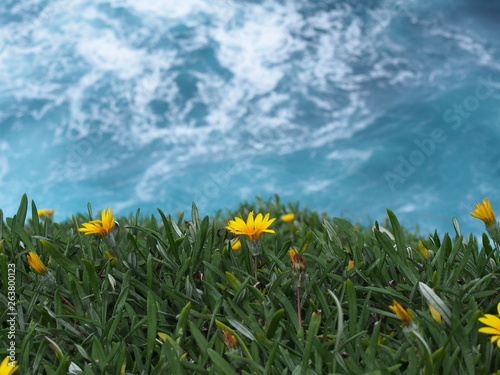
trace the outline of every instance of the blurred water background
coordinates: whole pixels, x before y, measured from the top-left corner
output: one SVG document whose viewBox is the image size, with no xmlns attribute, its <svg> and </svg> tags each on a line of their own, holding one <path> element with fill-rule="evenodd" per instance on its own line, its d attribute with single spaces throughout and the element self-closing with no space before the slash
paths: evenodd
<svg viewBox="0 0 500 375">
<path fill-rule="evenodd" d="M 195 200 L 202 214 L 212 215 L 219 208 L 235 208 L 238 202 L 279 193 L 283 199 L 366 224 L 384 218 L 386 206 L 392 208 L 406 227 L 421 226 L 422 230 L 453 231 L 445 220 L 457 216 L 465 232 L 481 232 L 483 223 L 467 215 L 476 202 L 487 196 L 500 213 L 500 150 L 500 3 L 486 0 L 365 0 L 335 1 L 277 0 L 70 0 L 3 0 L 0 5 L 0 205 L 6 216 L 13 215 L 24 192 L 42 208 L 55 208 L 58 221 L 85 210 L 90 201 L 95 211 L 112 206 L 115 212 L 125 216 L 139 208 L 144 213 L 187 211 Z"/>
</svg>

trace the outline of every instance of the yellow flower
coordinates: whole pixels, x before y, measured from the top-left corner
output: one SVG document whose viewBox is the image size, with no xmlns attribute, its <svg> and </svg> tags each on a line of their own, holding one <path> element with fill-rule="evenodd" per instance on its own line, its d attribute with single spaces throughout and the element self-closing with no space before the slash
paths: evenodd
<svg viewBox="0 0 500 375">
<path fill-rule="evenodd" d="M 288 254 L 292 262 L 294 262 L 295 258 L 294 260 L 295 256 L 299 253 L 294 249 L 290 249 L 288 252 Z"/>
<path fill-rule="evenodd" d="M 235 240 L 237 241 L 232 240 L 231 243 L 231 249 L 234 250 L 239 250 L 241 247 L 241 241 L 238 239 Z"/>
<path fill-rule="evenodd" d="M 479 318 L 478 320 L 489 327 L 483 327 L 479 328 L 479 332 L 488 334 L 492 334 L 491 341 L 493 343 L 496 341 L 498 347 L 500 348 L 500 319 L 496 316 L 489 314 L 485 314 L 484 317 Z M 500 315 L 500 302 L 497 306 L 498 315 Z"/>
<path fill-rule="evenodd" d="M 78 231 L 82 232 L 86 232 L 85 235 L 95 233 L 99 234 L 103 236 L 107 235 L 111 230 L 116 222 L 110 207 L 101 213 L 101 220 L 93 220 L 87 223 L 83 223 L 83 228 L 79 228 Z"/>
<path fill-rule="evenodd" d="M 476 205 L 474 211 L 470 213 L 470 215 L 481 220 L 488 226 L 492 224 L 496 223 L 496 221 L 495 216 L 488 198 L 487 197 L 480 203 L 476 203 Z"/>
<path fill-rule="evenodd" d="M 419 241 L 418 244 L 418 249 L 424 258 L 427 260 L 429 255 L 428 249 L 426 248 L 422 242 L 423 241 Z"/>
<path fill-rule="evenodd" d="M 160 332 L 157 333 L 157 334 L 160 339 L 164 342 L 165 342 L 168 336 L 167 334 Z"/>
<path fill-rule="evenodd" d="M 118 258 L 114 256 L 110 253 L 107 251 L 104 252 L 106 258 L 111 261 L 110 262 L 111 266 L 115 266 L 117 264 L 118 260 Z"/>
<path fill-rule="evenodd" d="M 37 211 L 39 217 L 43 217 L 46 216 L 52 217 L 55 211 L 54 209 L 42 209 Z"/>
<path fill-rule="evenodd" d="M 244 235 L 250 240 L 257 240 L 261 237 L 264 232 L 271 233 L 275 233 L 275 231 L 267 228 L 275 221 L 275 218 L 269 219 L 271 213 L 267 213 L 265 217 L 263 217 L 262 213 L 259 213 L 254 220 L 254 213 L 250 211 L 246 222 L 241 218 L 237 217 L 236 216 L 234 220 L 230 220 L 225 228 L 235 234 L 240 235 Z"/>
<path fill-rule="evenodd" d="M 296 251 L 297 250 L 291 249 L 288 251 L 288 255 L 289 255 L 292 262 L 292 266 L 291 267 L 293 272 L 299 275 L 306 270 L 306 263 L 301 254 Z"/>
<path fill-rule="evenodd" d="M 402 326 L 405 326 L 409 324 L 411 320 L 410 314 L 409 313 L 409 309 L 406 309 L 400 304 L 396 301 L 393 301 L 393 304 L 389 307 L 403 322 Z"/>
<path fill-rule="evenodd" d="M 431 314 L 434 319 L 439 323 L 443 322 L 442 321 L 442 318 L 440 313 L 429 303 L 428 306 Z"/>
<path fill-rule="evenodd" d="M 285 222 L 290 222 L 294 220 L 295 216 L 295 214 L 291 213 L 287 214 L 286 214 L 281 217 L 281 220 Z"/>
<path fill-rule="evenodd" d="M 36 253 L 30 251 L 27 256 L 28 265 L 36 272 L 41 275 L 45 275 L 47 272 L 47 270 L 45 266 Z"/>
<path fill-rule="evenodd" d="M 0 365 L 0 375 L 10 375 L 17 371 L 19 367 L 20 366 L 16 366 L 17 361 L 11 362 L 9 362 L 9 357 L 5 357 L 1 364 Z"/>
<path fill-rule="evenodd" d="M 352 270 L 350 269 L 354 268 L 355 265 L 355 261 L 353 260 L 349 260 L 347 268 L 347 271 Z"/>
</svg>

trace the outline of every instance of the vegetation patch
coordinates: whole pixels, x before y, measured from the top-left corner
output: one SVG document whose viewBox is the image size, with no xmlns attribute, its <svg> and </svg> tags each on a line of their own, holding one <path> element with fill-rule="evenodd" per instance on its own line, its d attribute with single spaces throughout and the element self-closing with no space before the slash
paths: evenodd
<svg viewBox="0 0 500 375">
<path fill-rule="evenodd" d="M 89 204 L 88 213 L 75 215 L 71 220 L 59 223 L 53 221 L 53 210 L 39 210 L 25 195 L 16 214 L 11 218 L 0 213 L 0 360 L 0 374 L 137 374 L 459 374 L 491 374 L 499 370 L 500 315 L 498 225 L 487 198 L 471 214 L 485 222 L 486 230 L 479 243 L 475 236 L 462 234 L 457 220 L 453 219 L 454 233 L 419 235 L 404 229 L 391 209 L 383 222 L 364 227 L 280 201 L 279 197 L 242 204 L 233 212 L 220 212 L 213 218 L 201 217 L 194 203 L 190 215 L 162 213 L 146 218 L 139 214 L 124 217 L 103 206 L 97 215 Z"/>
</svg>

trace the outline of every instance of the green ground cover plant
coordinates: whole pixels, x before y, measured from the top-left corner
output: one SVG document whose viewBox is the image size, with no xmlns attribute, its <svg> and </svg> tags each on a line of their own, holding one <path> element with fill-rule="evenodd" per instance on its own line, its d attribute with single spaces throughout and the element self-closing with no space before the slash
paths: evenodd
<svg viewBox="0 0 500 375">
<path fill-rule="evenodd" d="M 497 224 L 490 206 L 483 202 L 476 207 L 476 216 L 485 222 L 488 231 L 480 238 L 462 234 L 457 220 L 453 220 L 453 233 L 419 235 L 404 229 L 393 212 L 387 209 L 387 218 L 366 228 L 280 201 L 279 197 L 242 204 L 234 211 L 220 212 L 214 218 L 202 217 L 194 204 L 190 213 L 166 213 L 159 209 L 157 215 L 143 218 L 140 213 L 122 217 L 103 206 L 97 215 L 89 204 L 88 211 L 62 223 L 54 222 L 50 211 L 41 211 L 24 196 L 14 217 L 4 217 L 0 209 L 0 360 L 13 354 L 10 349 L 14 340 L 17 374 L 301 374 L 491 374 L 500 369 L 499 348 L 500 327 L 495 320 L 500 299 L 499 286 L 500 259 L 493 226 Z M 15 369 L 8 360 L 0 365 L 0 374 L 11 374 Z"/>
</svg>

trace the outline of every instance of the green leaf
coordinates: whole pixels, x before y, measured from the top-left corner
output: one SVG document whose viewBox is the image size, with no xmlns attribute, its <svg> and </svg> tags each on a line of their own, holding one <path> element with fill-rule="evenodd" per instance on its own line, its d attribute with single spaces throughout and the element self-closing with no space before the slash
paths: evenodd
<svg viewBox="0 0 500 375">
<path fill-rule="evenodd" d="M 26 219 L 28 203 L 28 199 L 26 194 L 23 194 L 20 205 L 17 212 L 16 216 L 16 220 L 17 222 L 20 226 L 24 226 L 24 224 Z"/>
<path fill-rule="evenodd" d="M 220 374 L 229 375 L 238 375 L 238 374 L 234 369 L 232 365 L 227 362 L 224 358 L 217 353 L 217 352 L 210 348 L 209 349 L 208 347 L 207 352 L 211 359 L 213 363 L 217 368 L 220 372 L 219 371 Z"/>
<path fill-rule="evenodd" d="M 177 342 L 181 345 L 183 345 L 184 339 L 186 332 L 187 326 L 187 322 L 189 317 L 189 313 L 191 309 L 192 306 L 191 302 L 188 302 L 181 311 L 179 315 L 177 315 L 177 324 L 175 330 L 174 336 L 177 340 Z"/>
<path fill-rule="evenodd" d="M 189 326 L 191 335 L 194 339 L 195 340 L 197 345 L 201 350 L 200 349 L 201 356 L 200 365 L 204 365 L 207 355 L 205 348 L 209 348 L 210 347 L 209 343 L 203 335 L 200 330 L 193 321 L 189 321 Z"/>
<path fill-rule="evenodd" d="M 113 336 L 118 326 L 121 322 L 121 318 L 125 311 L 125 304 L 127 300 L 130 290 L 130 281 L 131 271 L 129 270 L 126 274 L 122 284 L 121 285 L 121 290 L 120 294 L 117 299 L 113 312 L 113 317 L 112 321 L 108 322 L 108 327 L 103 334 L 103 335 L 107 336 L 108 341 L 112 341 Z"/>
<path fill-rule="evenodd" d="M 343 319 L 343 312 L 341 304 L 337 296 L 330 290 L 328 290 L 328 294 L 334 299 L 335 304 L 337 308 L 337 331 L 335 345 L 334 349 L 335 351 L 339 350 L 340 346 L 340 341 L 344 330 Z"/>
<path fill-rule="evenodd" d="M 32 210 L 32 222 L 33 230 L 35 234 L 41 234 L 40 231 L 40 225 L 38 211 L 36 205 L 34 201 L 31 202 Z M 0 237 L 1 239 L 1 235 Z"/>
<path fill-rule="evenodd" d="M 37 236 L 35 236 L 41 243 L 45 249 L 50 255 L 54 261 L 58 263 L 64 269 L 74 275 L 76 275 L 78 268 L 78 266 L 74 263 L 61 252 L 60 252 L 56 246 L 51 243 L 48 239 Z"/>
<path fill-rule="evenodd" d="M 316 336 L 317 336 L 321 322 L 321 317 L 320 312 L 313 312 L 311 316 L 307 333 L 307 339 L 304 352 L 302 359 L 301 370 L 300 374 L 303 375 L 307 374 L 307 369 L 309 365 L 309 359 L 311 356 L 313 345 L 314 340 L 317 340 Z"/>
<path fill-rule="evenodd" d="M 226 270 L 225 274 L 231 288 L 235 291 L 239 290 L 241 286 L 241 282 L 236 278 L 236 276 L 231 273 L 227 271 Z"/>
<path fill-rule="evenodd" d="M 357 332 L 357 325 L 358 313 L 356 295 L 355 287 L 353 283 L 350 279 L 346 279 L 346 292 L 348 304 L 349 314 L 349 330 L 351 334 Z"/>
<path fill-rule="evenodd" d="M 51 339 L 50 338 L 45 336 L 44 338 L 49 344 L 54 351 L 56 355 L 59 360 L 63 360 L 64 356 L 63 352 L 62 351 L 56 342 Z"/>
<path fill-rule="evenodd" d="M 272 374 L 272 370 L 273 370 L 277 352 L 279 347 L 280 342 L 279 341 L 275 341 L 272 348 L 268 358 L 266 362 L 265 370 L 264 371 L 264 375 L 268 375 Z"/>
<path fill-rule="evenodd" d="M 192 206 L 192 221 L 196 229 L 199 229 L 200 227 L 200 219 L 198 209 L 195 203 L 193 201 Z"/>
<path fill-rule="evenodd" d="M 336 248 L 338 250 L 342 250 L 342 244 L 340 239 L 338 235 L 333 227 L 326 218 L 323 222 L 323 225 L 327 232 L 328 237 L 329 239 Z"/>
<path fill-rule="evenodd" d="M 98 336 L 93 336 L 92 339 L 92 358 L 94 363 L 98 368 L 103 369 L 106 364 L 105 359 L 106 361 L 106 356 L 103 345 L 102 344 L 97 337 Z"/>
<path fill-rule="evenodd" d="M 179 257 L 178 250 L 178 245 L 175 240 L 174 237 L 172 230 L 172 221 L 167 219 L 167 218 L 164 214 L 159 208 L 158 211 L 161 215 L 164 226 L 166 233 L 168 242 L 170 246 L 171 252 L 174 256 L 177 262 L 180 263 L 181 261 Z"/>
<path fill-rule="evenodd" d="M 285 311 L 284 307 L 274 313 L 268 325 L 266 336 L 269 340 L 273 338 L 275 334 L 281 319 L 285 312 Z"/>
<path fill-rule="evenodd" d="M 419 282 L 419 287 L 422 294 L 427 301 L 429 303 L 437 310 L 442 317 L 445 322 L 449 325 L 451 324 L 451 311 L 441 298 L 429 287 L 423 282 Z"/>
<path fill-rule="evenodd" d="M 303 243 L 299 252 L 302 254 L 306 251 L 311 241 L 312 241 L 313 233 L 312 231 L 308 231 L 304 239 Z"/>
<path fill-rule="evenodd" d="M 402 229 L 398 220 L 395 214 L 389 209 L 387 209 L 388 216 L 390 220 L 395 240 L 395 243 L 399 253 L 400 259 L 405 262 L 408 257 L 408 255 L 405 243 Z"/>
<path fill-rule="evenodd" d="M 81 260 L 84 265 L 85 269 L 84 274 L 84 284 L 88 283 L 90 286 L 96 299 L 98 305 L 101 305 L 102 301 L 101 298 L 101 294 L 99 282 L 97 278 L 95 269 L 93 265 L 88 261 L 85 259 Z"/>
<path fill-rule="evenodd" d="M 228 318 L 228 321 L 234 328 L 235 329 L 251 340 L 255 340 L 255 338 L 251 331 L 243 325 L 243 324 L 236 320 L 231 318 Z"/>
<path fill-rule="evenodd" d="M 158 309 L 156 300 L 152 291 L 148 291 L 147 298 L 147 334 L 146 357 L 146 363 L 149 368 L 149 364 L 150 365 L 156 338 L 157 333 L 158 315 Z"/>
<path fill-rule="evenodd" d="M 346 234 L 350 237 L 354 237 L 356 231 L 353 225 L 348 221 L 344 219 L 335 217 L 337 218 L 333 218 L 333 222 Z"/>
<path fill-rule="evenodd" d="M 185 373 L 182 367 L 181 362 L 179 356 L 179 352 L 181 350 L 177 343 L 169 335 L 165 335 L 166 340 L 164 344 L 164 352 L 166 356 L 167 362 L 169 366 L 169 374 L 181 375 Z"/>
</svg>

